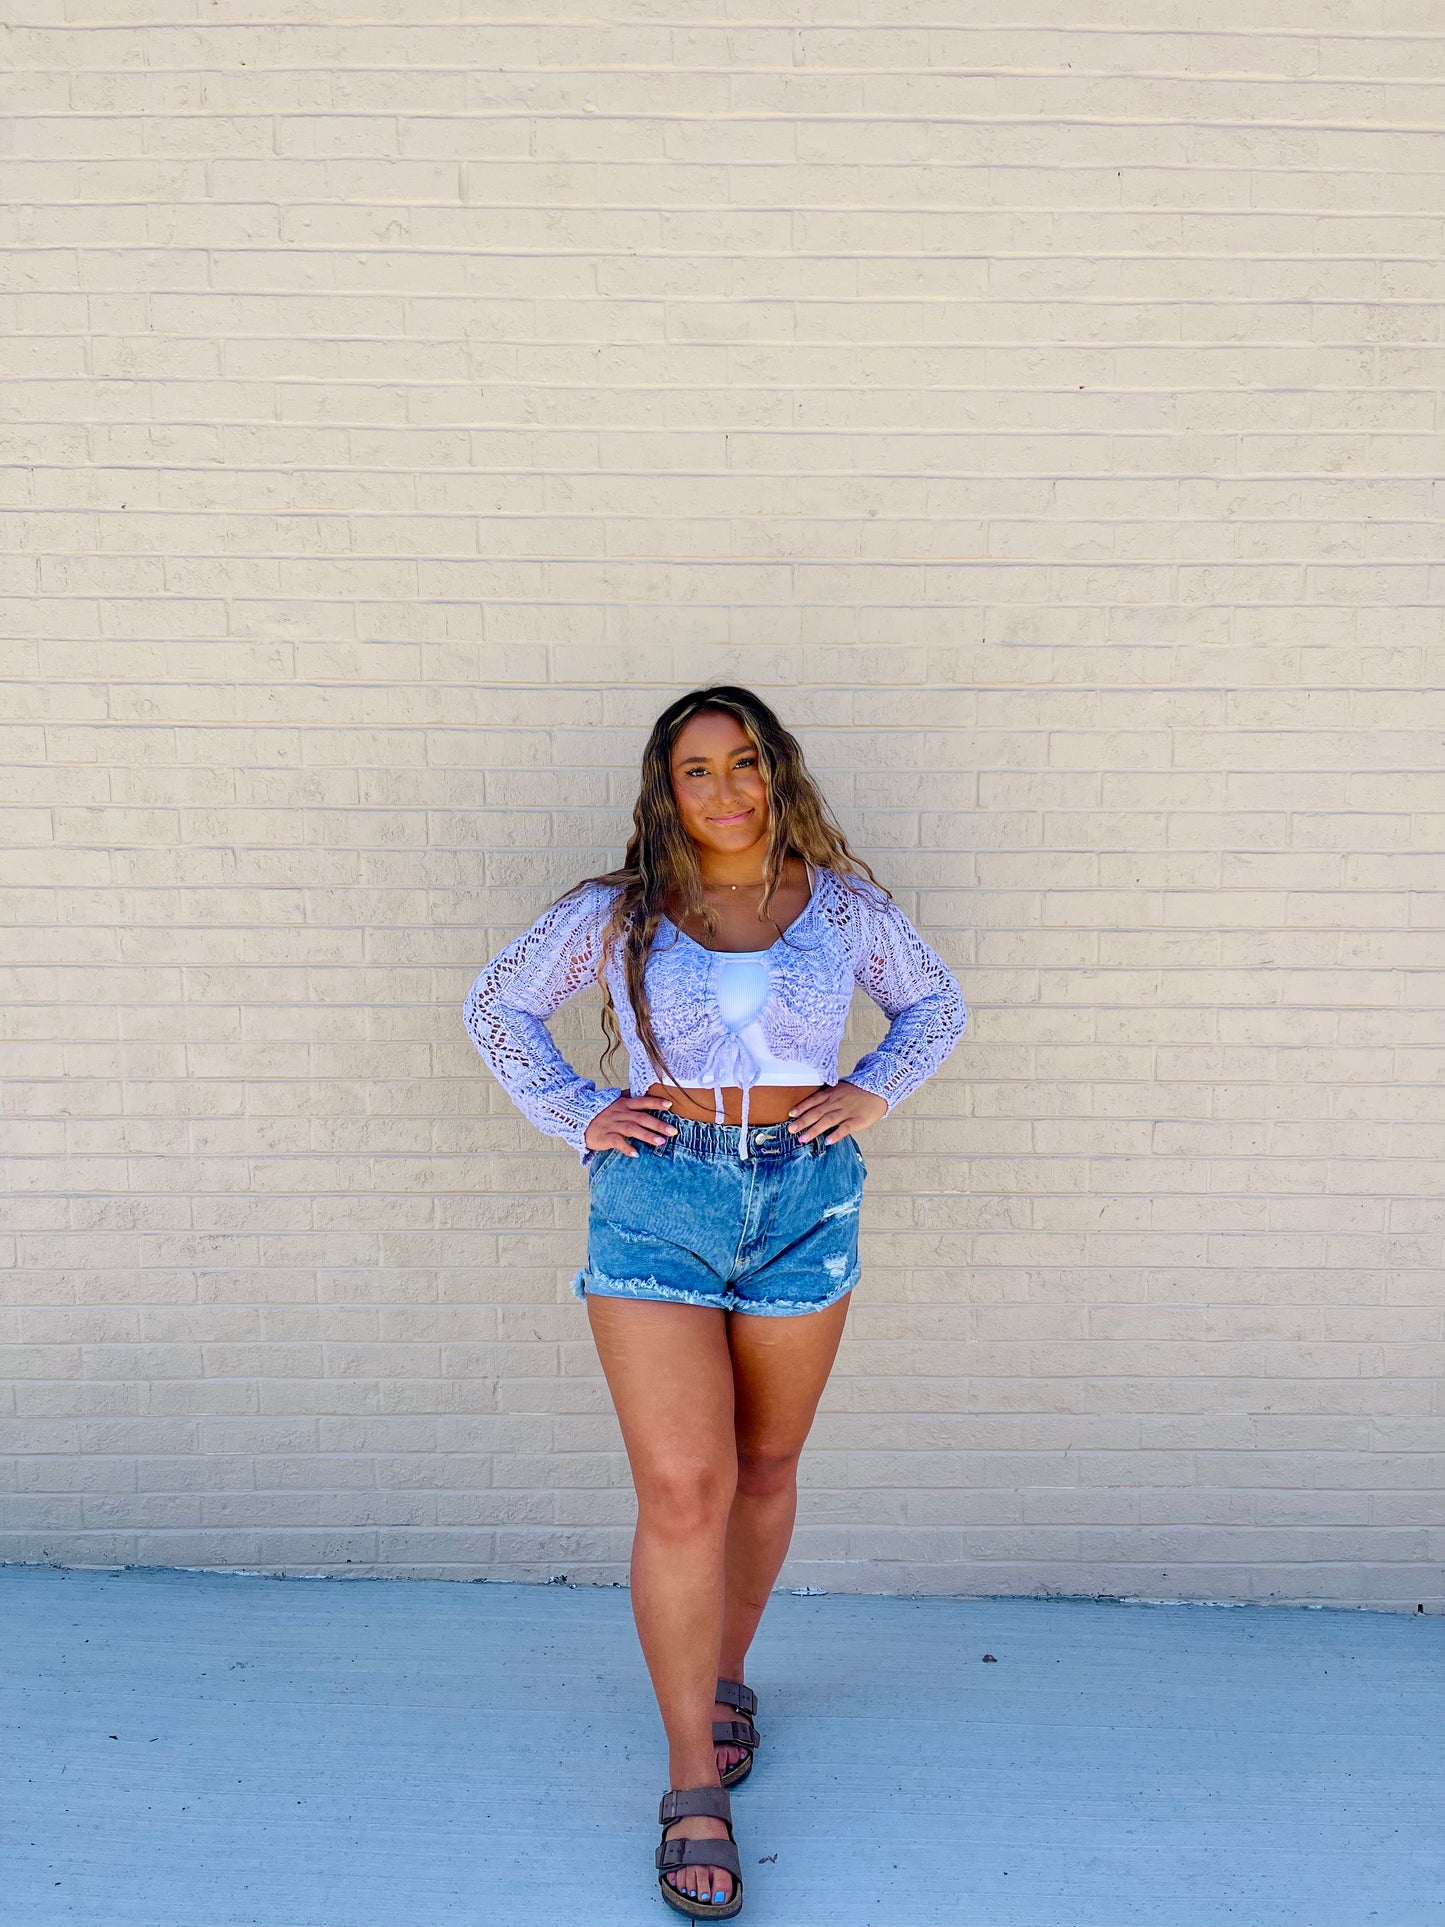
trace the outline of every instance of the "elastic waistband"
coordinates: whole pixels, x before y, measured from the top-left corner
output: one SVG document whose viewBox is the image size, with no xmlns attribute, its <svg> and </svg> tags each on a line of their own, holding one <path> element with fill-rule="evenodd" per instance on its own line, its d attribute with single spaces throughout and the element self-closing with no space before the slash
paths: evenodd
<svg viewBox="0 0 1445 1927">
<path fill-rule="evenodd" d="M 696 1157 L 740 1159 L 743 1127 L 663 1113 L 676 1129 L 677 1135 L 667 1141 L 666 1148 L 673 1151 L 681 1149 Z M 747 1156 L 762 1161 L 778 1161 L 800 1156 L 818 1156 L 827 1148 L 823 1134 L 804 1144 L 784 1121 L 775 1124 L 747 1126 Z"/>
</svg>

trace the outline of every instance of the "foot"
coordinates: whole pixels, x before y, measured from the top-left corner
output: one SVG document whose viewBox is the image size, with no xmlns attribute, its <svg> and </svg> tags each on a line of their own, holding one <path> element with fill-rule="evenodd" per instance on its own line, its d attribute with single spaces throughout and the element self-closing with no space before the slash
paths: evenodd
<svg viewBox="0 0 1445 1927">
<path fill-rule="evenodd" d="M 674 1888 L 696 1899 L 721 1905 L 732 1899 L 734 1887 L 732 1875 L 726 1869 L 695 1865 L 682 1867 L 662 1875 Z M 666 1827 L 662 1838 L 727 1839 L 727 1826 L 721 1821 L 705 1816 L 687 1816 Z"/>
<path fill-rule="evenodd" d="M 748 1749 L 732 1744 L 720 1744 L 715 1749 L 719 1776 L 746 1758 Z M 735 1708 L 720 1701 L 714 1703 L 712 1719 L 719 1721 L 730 1721 L 741 1717 Z M 726 1679 L 741 1676 L 725 1675 Z"/>
</svg>

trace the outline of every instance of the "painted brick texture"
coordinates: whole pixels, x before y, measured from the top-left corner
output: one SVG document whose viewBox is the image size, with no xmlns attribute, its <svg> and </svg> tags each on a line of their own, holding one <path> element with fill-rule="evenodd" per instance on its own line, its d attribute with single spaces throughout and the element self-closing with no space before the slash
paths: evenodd
<svg viewBox="0 0 1445 1927">
<path fill-rule="evenodd" d="M 570 1276 L 582 1252 L 586 1184 L 571 1154 L 518 1119 L 468 1043 L 459 1007 L 476 968 L 569 882 L 621 852 L 645 727 L 676 692 L 717 677 L 756 685 L 795 727 L 850 836 L 964 982 L 971 1027 L 944 1071 L 870 1136 L 864 1281 L 810 1447 L 789 1585 L 1441 1607 L 1445 1542 L 1440 419 L 1445 77 L 1439 8 L 1419 0 L 1188 4 L 1036 0 L 1017 24 L 974 28 L 927 6 L 793 8 L 786 23 L 700 7 L 362 7 L 21 2 L 6 38 L 0 657 L 4 919 L 0 965 L 0 1557 L 607 1582 L 624 1577 L 632 1507 L 620 1442 Z M 597 1070 L 596 992 L 554 1021 L 579 1068 Z M 860 995 L 843 1065 L 884 1029 Z"/>
</svg>

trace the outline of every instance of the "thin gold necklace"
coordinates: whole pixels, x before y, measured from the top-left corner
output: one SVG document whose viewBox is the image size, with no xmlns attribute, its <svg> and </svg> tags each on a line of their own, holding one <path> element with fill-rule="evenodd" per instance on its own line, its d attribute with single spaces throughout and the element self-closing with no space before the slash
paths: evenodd
<svg viewBox="0 0 1445 1927">
<path fill-rule="evenodd" d="M 766 883 L 766 878 L 760 878 L 752 881 L 747 887 L 764 887 Z M 772 923 L 773 927 L 777 927 L 775 919 L 763 918 L 760 908 L 758 914 L 759 920 L 768 923 Z M 732 884 L 728 886 L 731 891 L 736 892 L 741 886 L 737 884 Z M 701 912 L 695 914 L 702 916 Z M 688 911 L 688 915 L 694 914 Z"/>
</svg>

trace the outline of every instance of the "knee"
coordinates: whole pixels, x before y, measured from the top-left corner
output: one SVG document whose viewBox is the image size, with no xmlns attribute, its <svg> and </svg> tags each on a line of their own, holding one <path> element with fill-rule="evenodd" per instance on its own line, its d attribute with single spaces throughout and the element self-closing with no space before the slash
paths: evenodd
<svg viewBox="0 0 1445 1927">
<path fill-rule="evenodd" d="M 740 1448 L 738 1455 L 737 1488 L 747 1496 L 757 1498 L 775 1497 L 790 1491 L 795 1484 L 800 1453 L 796 1451 L 771 1451 L 760 1448 Z"/>
<path fill-rule="evenodd" d="M 674 1461 L 652 1469 L 637 1482 L 640 1521 L 665 1536 L 685 1538 L 724 1530 L 737 1484 L 737 1463 L 690 1463 Z"/>
</svg>

